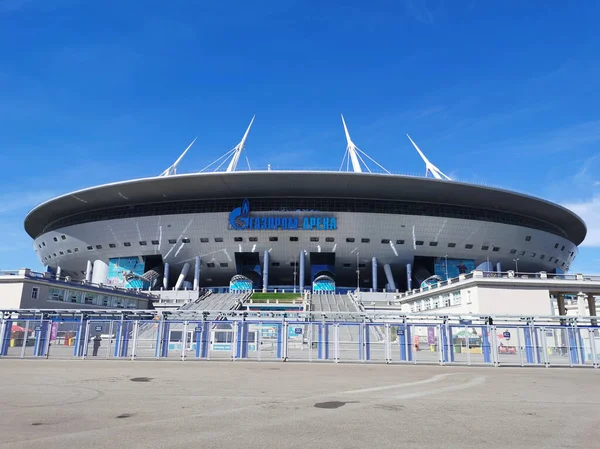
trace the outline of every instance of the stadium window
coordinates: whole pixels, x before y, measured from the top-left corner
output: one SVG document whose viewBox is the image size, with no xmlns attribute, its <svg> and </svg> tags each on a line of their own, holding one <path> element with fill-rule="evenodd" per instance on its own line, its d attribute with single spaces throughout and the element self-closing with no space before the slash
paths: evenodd
<svg viewBox="0 0 600 449">
<path fill-rule="evenodd" d="M 291 264 L 290 265 L 293 267 L 298 266 L 298 263 L 294 261 L 293 261 L 289 263 Z"/>
<path fill-rule="evenodd" d="M 561 251 L 564 251 L 565 247 L 564 244 L 561 248 Z"/>
<path fill-rule="evenodd" d="M 510 252 L 510 254 L 514 254 L 518 251 L 515 249 L 511 249 Z"/>
<path fill-rule="evenodd" d="M 493 252 L 497 252 L 501 249 L 498 247 L 493 247 L 492 250 Z"/>
<path fill-rule="evenodd" d="M 57 237 L 53 237 L 54 242 L 57 242 L 58 241 Z"/>
<path fill-rule="evenodd" d="M 270 236 L 272 237 L 269 237 L 269 241 L 273 242 L 277 242 L 278 241 L 278 237 L 274 236 Z"/>
<path fill-rule="evenodd" d="M 272 261 L 271 266 L 275 267 L 279 267 L 280 266 L 280 262 L 273 262 Z"/>
<path fill-rule="evenodd" d="M 565 266 L 565 262 L 564 261 L 561 265 L 563 268 Z"/>
<path fill-rule="evenodd" d="M 521 251 L 519 254 L 519 256 L 521 256 L 525 255 L 525 251 Z"/>
<path fill-rule="evenodd" d="M 289 239 L 289 241 L 293 242 L 297 242 L 298 241 L 298 237 L 296 236 L 290 236 Z"/>
<path fill-rule="evenodd" d="M 535 257 L 536 255 L 536 254 L 534 251 L 532 254 L 531 252 L 531 257 Z"/>
<path fill-rule="evenodd" d="M 525 241 L 529 242 L 530 240 L 531 242 L 531 236 L 526 236 Z"/>
<path fill-rule="evenodd" d="M 158 240 L 152 240 L 151 243 L 153 245 L 159 245 L 160 243 L 160 241 Z"/>
<path fill-rule="evenodd" d="M 417 246 L 422 246 L 424 243 L 424 241 L 417 240 L 415 243 Z"/>
<path fill-rule="evenodd" d="M 190 243 L 190 239 L 188 238 L 184 238 L 183 237 L 182 242 L 188 244 L 186 243 Z"/>
<path fill-rule="evenodd" d="M 39 243 L 38 246 L 40 250 L 42 247 Z"/>
<path fill-rule="evenodd" d="M 64 252 L 63 251 L 59 251 L 60 256 L 61 255 L 64 255 Z"/>
<path fill-rule="evenodd" d="M 102 245 L 96 245 L 96 247 L 95 245 L 96 249 L 100 250 L 101 248 L 102 250 Z"/>
<path fill-rule="evenodd" d="M 429 241 L 429 246 L 430 246 L 434 247 L 438 245 L 438 242 L 432 241 L 430 243 Z"/>
<path fill-rule="evenodd" d="M 112 243 L 110 243 L 109 246 L 109 248 L 116 248 L 116 244 Z"/>
<path fill-rule="evenodd" d="M 481 248 L 482 251 L 487 251 L 489 248 L 489 246 L 485 245 L 484 244 Z"/>
<path fill-rule="evenodd" d="M 465 249 L 472 249 L 473 247 L 473 245 L 471 244 L 466 244 L 465 247 Z"/>
<path fill-rule="evenodd" d="M 234 242 L 243 242 L 243 237 L 234 237 Z"/>
<path fill-rule="evenodd" d="M 353 243 L 355 242 L 355 238 L 348 237 L 347 239 L 346 237 L 346 242 L 349 243 Z"/>
<path fill-rule="evenodd" d="M 448 243 L 448 245 L 446 245 L 450 248 L 452 248 L 456 247 L 456 243 Z"/>
<path fill-rule="evenodd" d="M 122 244 L 126 247 L 130 247 L 131 245 L 131 243 L 129 242 L 125 242 Z"/>
<path fill-rule="evenodd" d="M 147 242 L 145 241 L 139 241 L 139 245 L 142 246 L 146 246 L 147 244 Z"/>
<path fill-rule="evenodd" d="M 554 246 L 555 250 L 556 249 L 559 247 L 559 243 L 556 243 Z"/>
<path fill-rule="evenodd" d="M 79 252 L 79 248 L 74 248 L 73 252 L 74 251 L 75 252 Z"/>
<path fill-rule="evenodd" d="M 47 256 L 49 260 L 50 259 L 53 257 L 50 255 Z"/>
<path fill-rule="evenodd" d="M 215 237 L 214 240 L 215 242 L 219 243 L 223 242 L 223 238 L 221 237 Z"/>
<path fill-rule="evenodd" d="M 252 242 L 256 242 L 258 241 L 258 237 L 249 237 L 249 241 Z"/>
<path fill-rule="evenodd" d="M 87 250 L 91 250 L 89 251 L 93 250 L 93 246 L 87 246 Z"/>
<path fill-rule="evenodd" d="M 220 267 L 224 268 L 228 267 L 228 263 L 220 263 Z"/>
<path fill-rule="evenodd" d="M 70 254 L 72 253 L 72 250 L 71 249 L 67 249 L 67 253 Z"/>
<path fill-rule="evenodd" d="M 213 268 L 215 267 L 215 264 L 211 262 L 210 262 L 206 264 L 208 266 L 206 267 Z"/>
<path fill-rule="evenodd" d="M 558 264 L 558 259 L 555 259 L 555 264 Z"/>
<path fill-rule="evenodd" d="M 326 237 L 325 241 L 329 243 L 335 242 L 333 241 L 335 240 L 334 237 Z"/>
<path fill-rule="evenodd" d="M 396 244 L 399 245 L 403 245 L 405 242 L 406 241 L 402 239 L 398 239 L 397 241 L 396 239 Z"/>
<path fill-rule="evenodd" d="M 361 243 L 370 243 L 370 238 L 362 238 L 361 241 Z"/>
<path fill-rule="evenodd" d="M 54 255 L 52 256 L 57 257 L 57 254 L 55 253 L 52 254 Z"/>
<path fill-rule="evenodd" d="M 45 242 L 42 242 L 42 246 L 45 247 L 46 246 Z"/>
<path fill-rule="evenodd" d="M 545 255 L 541 254 L 543 255 L 540 255 L 540 259 L 543 260 L 545 259 Z M 551 261 L 550 259 L 549 261 Z"/>
<path fill-rule="evenodd" d="M 66 240 L 66 235 L 61 235 L 61 239 L 64 240 Z"/>
<path fill-rule="evenodd" d="M 209 238 L 200 238 L 200 242 L 203 243 L 207 243 L 209 242 Z"/>
<path fill-rule="evenodd" d="M 359 268 L 366 268 L 366 264 L 362 263 L 363 264 L 359 264 Z"/>
<path fill-rule="evenodd" d="M 310 236 L 310 241 L 313 242 L 319 242 L 319 237 L 313 237 L 315 236 L 311 237 Z"/>
<path fill-rule="evenodd" d="M 389 244 L 390 242 L 390 240 L 388 239 L 382 239 L 381 242 L 383 244 Z"/>
<path fill-rule="evenodd" d="M 343 266 L 345 268 L 351 268 L 351 264 L 347 263 L 344 263 Z"/>
</svg>

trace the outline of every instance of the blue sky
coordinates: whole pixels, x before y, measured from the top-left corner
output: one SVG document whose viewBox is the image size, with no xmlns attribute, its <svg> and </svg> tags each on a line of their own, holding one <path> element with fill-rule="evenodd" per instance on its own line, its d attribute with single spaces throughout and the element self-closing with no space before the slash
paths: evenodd
<svg viewBox="0 0 600 449">
<path fill-rule="evenodd" d="M 596 31 L 599 2 L 564 2 L 554 8 L 541 1 L 449 1 L 385 0 L 333 2 L 270 0 L 247 2 L 152 1 L 0 0 L 0 153 L 3 161 L 0 183 L 0 269 L 24 267 L 40 268 L 22 224 L 26 212 L 51 196 L 102 183 L 158 174 L 171 164 L 195 136 L 199 138 L 182 163 L 180 172 L 199 170 L 238 142 L 253 114 L 258 115 L 246 146 L 252 168 L 338 168 L 346 147 L 339 114 L 344 113 L 355 143 L 392 172 L 424 174 L 424 165 L 404 135 L 408 132 L 436 165 L 456 179 L 518 190 L 567 205 L 587 220 L 589 232 L 573 270 L 600 273 L 600 34 Z"/>
</svg>

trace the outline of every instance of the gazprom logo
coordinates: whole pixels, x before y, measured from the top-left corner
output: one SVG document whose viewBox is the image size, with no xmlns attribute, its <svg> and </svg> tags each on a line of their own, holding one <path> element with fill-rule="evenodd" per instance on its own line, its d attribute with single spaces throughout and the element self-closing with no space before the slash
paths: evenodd
<svg viewBox="0 0 600 449">
<path fill-rule="evenodd" d="M 230 229 L 237 230 L 296 230 L 300 229 L 305 230 L 337 230 L 337 219 L 334 217 L 312 216 L 301 217 L 279 216 L 258 216 L 256 217 L 250 216 L 250 203 L 248 199 L 244 199 L 240 207 L 235 208 L 230 212 L 229 219 L 229 223 Z"/>
</svg>

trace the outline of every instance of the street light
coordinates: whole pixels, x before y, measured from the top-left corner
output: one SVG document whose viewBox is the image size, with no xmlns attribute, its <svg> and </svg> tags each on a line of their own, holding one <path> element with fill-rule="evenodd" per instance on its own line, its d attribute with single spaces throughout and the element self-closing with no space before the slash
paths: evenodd
<svg viewBox="0 0 600 449">
<path fill-rule="evenodd" d="M 513 262 L 515 262 L 515 269 L 517 276 L 518 274 L 518 264 L 519 258 L 515 259 L 513 259 Z"/>
<path fill-rule="evenodd" d="M 449 277 L 448 272 L 448 256 L 446 253 L 445 258 L 445 267 L 446 281 L 447 281 Z"/>
<path fill-rule="evenodd" d="M 357 252 L 356 259 L 356 268 L 357 278 L 357 290 L 361 291 L 360 290 L 360 279 L 359 260 L 359 252 Z"/>
</svg>

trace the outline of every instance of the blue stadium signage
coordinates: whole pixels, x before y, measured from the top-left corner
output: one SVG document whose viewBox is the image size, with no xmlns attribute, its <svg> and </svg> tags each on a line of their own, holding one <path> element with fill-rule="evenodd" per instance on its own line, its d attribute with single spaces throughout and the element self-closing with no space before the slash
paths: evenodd
<svg viewBox="0 0 600 449">
<path fill-rule="evenodd" d="M 333 230 L 337 230 L 337 221 L 335 217 L 319 216 L 292 217 L 288 216 L 260 216 L 254 217 L 250 215 L 250 204 L 248 199 L 244 199 L 241 206 L 234 209 L 230 212 L 229 219 L 230 228 L 234 230 Z"/>
</svg>

